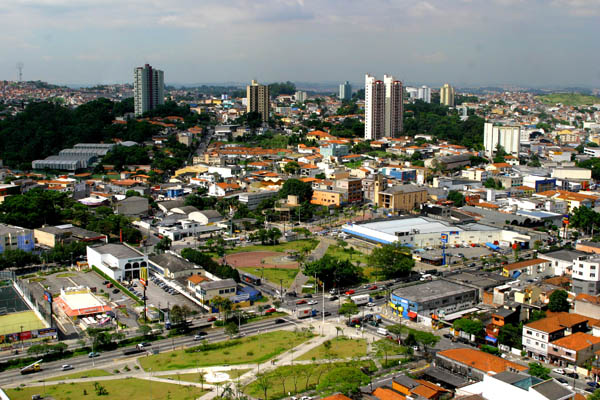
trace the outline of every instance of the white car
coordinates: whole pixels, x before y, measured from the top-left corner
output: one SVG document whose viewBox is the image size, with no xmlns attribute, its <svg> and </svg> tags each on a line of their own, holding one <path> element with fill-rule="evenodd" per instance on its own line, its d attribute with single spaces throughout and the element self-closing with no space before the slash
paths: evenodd
<svg viewBox="0 0 600 400">
<path fill-rule="evenodd" d="M 376 304 L 372 302 L 368 302 L 370 303 L 367 303 L 367 307 L 374 307 L 375 305 Z"/>
<path fill-rule="evenodd" d="M 310 305 L 314 305 L 318 304 L 318 302 L 314 300 L 310 300 L 312 301 L 308 301 L 307 304 Z"/>
<path fill-rule="evenodd" d="M 556 368 L 551 371 L 553 372 L 561 375 L 565 375 L 565 371 L 562 369 L 560 368 Z"/>
<path fill-rule="evenodd" d="M 69 364 L 64 364 L 66 365 L 62 365 L 61 368 L 62 371 L 65 371 L 74 369 L 74 367 L 73 366 Z"/>
</svg>

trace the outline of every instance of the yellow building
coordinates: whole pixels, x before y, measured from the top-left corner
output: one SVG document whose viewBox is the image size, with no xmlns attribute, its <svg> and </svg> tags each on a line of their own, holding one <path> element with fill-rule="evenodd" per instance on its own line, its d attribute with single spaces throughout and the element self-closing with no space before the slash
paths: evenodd
<svg viewBox="0 0 600 400">
<path fill-rule="evenodd" d="M 313 195 L 311 200 L 311 204 L 326 206 L 331 206 L 338 207 L 346 202 L 344 194 L 346 193 L 339 191 L 320 189 L 313 190 Z"/>
<path fill-rule="evenodd" d="M 449 107 L 454 107 L 455 103 L 455 91 L 453 87 L 447 83 L 440 88 L 440 104 L 445 105 Z"/>
<path fill-rule="evenodd" d="M 377 181 L 375 183 L 375 204 L 379 207 L 385 208 L 394 211 L 411 211 L 422 204 L 427 202 L 427 198 L 428 196 L 426 188 L 413 185 L 401 185 L 390 187 L 384 190 L 380 190 L 381 186 L 381 182 Z"/>
</svg>

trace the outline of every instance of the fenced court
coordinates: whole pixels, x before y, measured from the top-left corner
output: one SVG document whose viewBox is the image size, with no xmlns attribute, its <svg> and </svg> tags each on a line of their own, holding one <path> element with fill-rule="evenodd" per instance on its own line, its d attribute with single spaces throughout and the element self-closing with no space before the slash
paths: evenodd
<svg viewBox="0 0 600 400">
<path fill-rule="evenodd" d="M 39 319 L 33 311 L 29 310 L 4 315 L 0 315 L 0 336 L 8 334 L 30 331 L 46 328 L 45 324 Z"/>
<path fill-rule="evenodd" d="M 6 284 L 0 287 L 0 316 L 12 313 L 24 311 L 29 310 L 29 309 L 25 302 L 13 287 L 11 284 Z"/>
</svg>

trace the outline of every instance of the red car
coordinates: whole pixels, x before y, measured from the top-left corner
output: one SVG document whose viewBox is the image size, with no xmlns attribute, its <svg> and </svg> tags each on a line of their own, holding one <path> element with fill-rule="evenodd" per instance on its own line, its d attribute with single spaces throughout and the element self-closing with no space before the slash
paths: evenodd
<svg viewBox="0 0 600 400">
<path fill-rule="evenodd" d="M 210 317 L 206 320 L 209 322 L 213 322 L 217 320 L 217 317 L 213 316 Z"/>
<path fill-rule="evenodd" d="M 264 312 L 267 313 L 271 313 L 276 312 L 276 309 L 275 308 L 272 308 L 268 309 Z"/>
<path fill-rule="evenodd" d="M 296 303 L 296 305 L 306 304 L 307 302 L 306 300 L 302 299 L 300 301 L 299 299 Z"/>
<path fill-rule="evenodd" d="M 355 293 L 355 290 L 351 289 L 345 292 L 346 295 L 351 295 Z"/>
<path fill-rule="evenodd" d="M 370 287 L 369 286 L 368 290 L 376 290 L 378 288 L 377 285 L 374 285 Z"/>
</svg>

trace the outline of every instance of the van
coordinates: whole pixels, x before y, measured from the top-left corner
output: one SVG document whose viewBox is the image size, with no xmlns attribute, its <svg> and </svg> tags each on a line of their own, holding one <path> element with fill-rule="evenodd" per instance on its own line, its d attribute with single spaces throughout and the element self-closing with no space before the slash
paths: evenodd
<svg viewBox="0 0 600 400">
<path fill-rule="evenodd" d="M 378 328 L 377 331 L 378 334 L 385 336 L 389 333 L 388 332 L 386 328 Z"/>
</svg>

